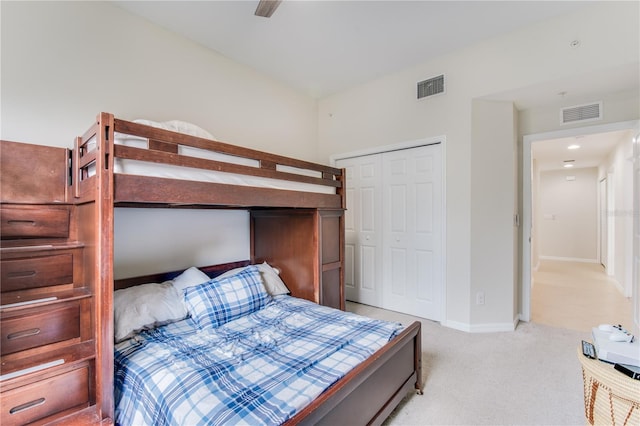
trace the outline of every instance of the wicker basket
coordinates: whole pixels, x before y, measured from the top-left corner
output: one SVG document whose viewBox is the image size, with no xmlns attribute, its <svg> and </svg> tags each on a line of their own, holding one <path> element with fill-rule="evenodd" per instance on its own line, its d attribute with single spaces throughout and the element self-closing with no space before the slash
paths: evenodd
<svg viewBox="0 0 640 426">
<path fill-rule="evenodd" d="M 589 425 L 612 425 L 617 426 L 624 425 L 635 426 L 640 425 L 640 381 L 628 377 L 614 369 L 612 364 L 608 364 L 598 360 L 593 360 L 583 356 L 581 346 L 578 349 L 578 356 L 582 365 L 584 386 L 585 416 Z"/>
</svg>

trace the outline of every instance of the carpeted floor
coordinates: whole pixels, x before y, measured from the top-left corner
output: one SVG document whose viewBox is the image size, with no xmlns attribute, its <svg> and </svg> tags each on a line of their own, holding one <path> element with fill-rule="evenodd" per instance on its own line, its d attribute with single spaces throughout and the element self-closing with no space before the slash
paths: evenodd
<svg viewBox="0 0 640 426">
<path fill-rule="evenodd" d="M 535 323 L 520 323 L 515 332 L 493 333 L 467 333 L 444 327 L 427 320 L 422 320 L 422 332 L 424 395 L 412 394 L 405 399 L 386 421 L 386 425 L 585 425 L 582 376 L 576 351 L 581 340 L 590 338 L 589 333 L 553 327 Z M 371 317 L 407 323 L 419 319 L 409 316 L 364 305 L 348 302 L 347 310 Z"/>
</svg>

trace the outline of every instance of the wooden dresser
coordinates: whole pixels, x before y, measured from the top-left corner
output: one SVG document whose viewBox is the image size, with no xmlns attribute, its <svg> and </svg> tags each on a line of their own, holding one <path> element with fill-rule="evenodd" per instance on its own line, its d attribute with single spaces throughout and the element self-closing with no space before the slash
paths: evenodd
<svg viewBox="0 0 640 426">
<path fill-rule="evenodd" d="M 82 267 L 85 247 L 78 242 L 74 206 L 69 200 L 68 166 L 70 157 L 68 149 L 0 141 L 0 287 L 1 303 L 0 314 L 1 348 L 0 385 L 1 411 L 0 424 L 5 425 L 60 423 L 99 423 L 95 407 L 96 393 L 95 388 L 96 348 L 93 326 L 94 322 L 93 289 L 86 285 Z"/>
</svg>

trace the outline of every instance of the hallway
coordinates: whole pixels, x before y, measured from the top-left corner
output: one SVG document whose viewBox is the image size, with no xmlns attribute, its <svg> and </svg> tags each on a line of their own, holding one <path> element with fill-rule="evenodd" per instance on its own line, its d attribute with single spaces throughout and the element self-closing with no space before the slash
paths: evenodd
<svg viewBox="0 0 640 426">
<path fill-rule="evenodd" d="M 531 321 L 542 324 L 580 331 L 590 332 L 592 327 L 605 323 L 612 324 L 621 324 L 630 331 L 632 323 L 632 305 L 631 298 L 625 298 L 620 291 L 613 280 L 606 275 L 601 264 L 546 260 L 541 260 L 539 269 L 532 276 L 533 286 L 531 296 Z"/>
</svg>

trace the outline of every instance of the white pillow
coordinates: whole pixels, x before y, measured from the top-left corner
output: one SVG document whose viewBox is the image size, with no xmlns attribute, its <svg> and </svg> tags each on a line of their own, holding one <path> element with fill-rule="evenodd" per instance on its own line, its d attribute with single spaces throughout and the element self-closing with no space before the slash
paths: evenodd
<svg viewBox="0 0 640 426">
<path fill-rule="evenodd" d="M 170 280 L 163 283 L 149 283 L 114 291 L 113 301 L 114 309 L 114 335 L 116 343 L 132 337 L 136 333 L 145 329 L 149 329 L 185 318 L 188 313 L 181 294 L 174 287 Z"/>
<path fill-rule="evenodd" d="M 272 296 L 283 294 L 289 294 L 290 292 L 280 277 L 276 269 L 270 266 L 266 261 L 261 264 L 256 265 L 260 273 L 264 285 L 268 293 Z M 219 280 L 236 274 L 244 270 L 250 266 L 232 269 L 216 277 Z"/>
<path fill-rule="evenodd" d="M 213 135 L 208 132 L 200 127 L 191 123 L 186 122 L 178 120 L 171 120 L 164 123 L 168 129 L 181 133 L 190 135 L 202 138 L 211 139 L 215 139 Z"/>
<path fill-rule="evenodd" d="M 181 296 L 184 289 L 188 287 L 195 286 L 209 281 L 211 278 L 199 269 L 195 267 L 190 267 L 177 277 L 173 279 L 173 285 L 178 291 Z"/>
<path fill-rule="evenodd" d="M 181 133 L 208 139 L 216 139 L 210 133 L 196 125 L 186 122 L 178 120 L 172 120 L 164 122 L 159 122 L 143 119 L 137 119 L 133 122 L 140 124 L 146 125 L 154 127 Z"/>
</svg>

